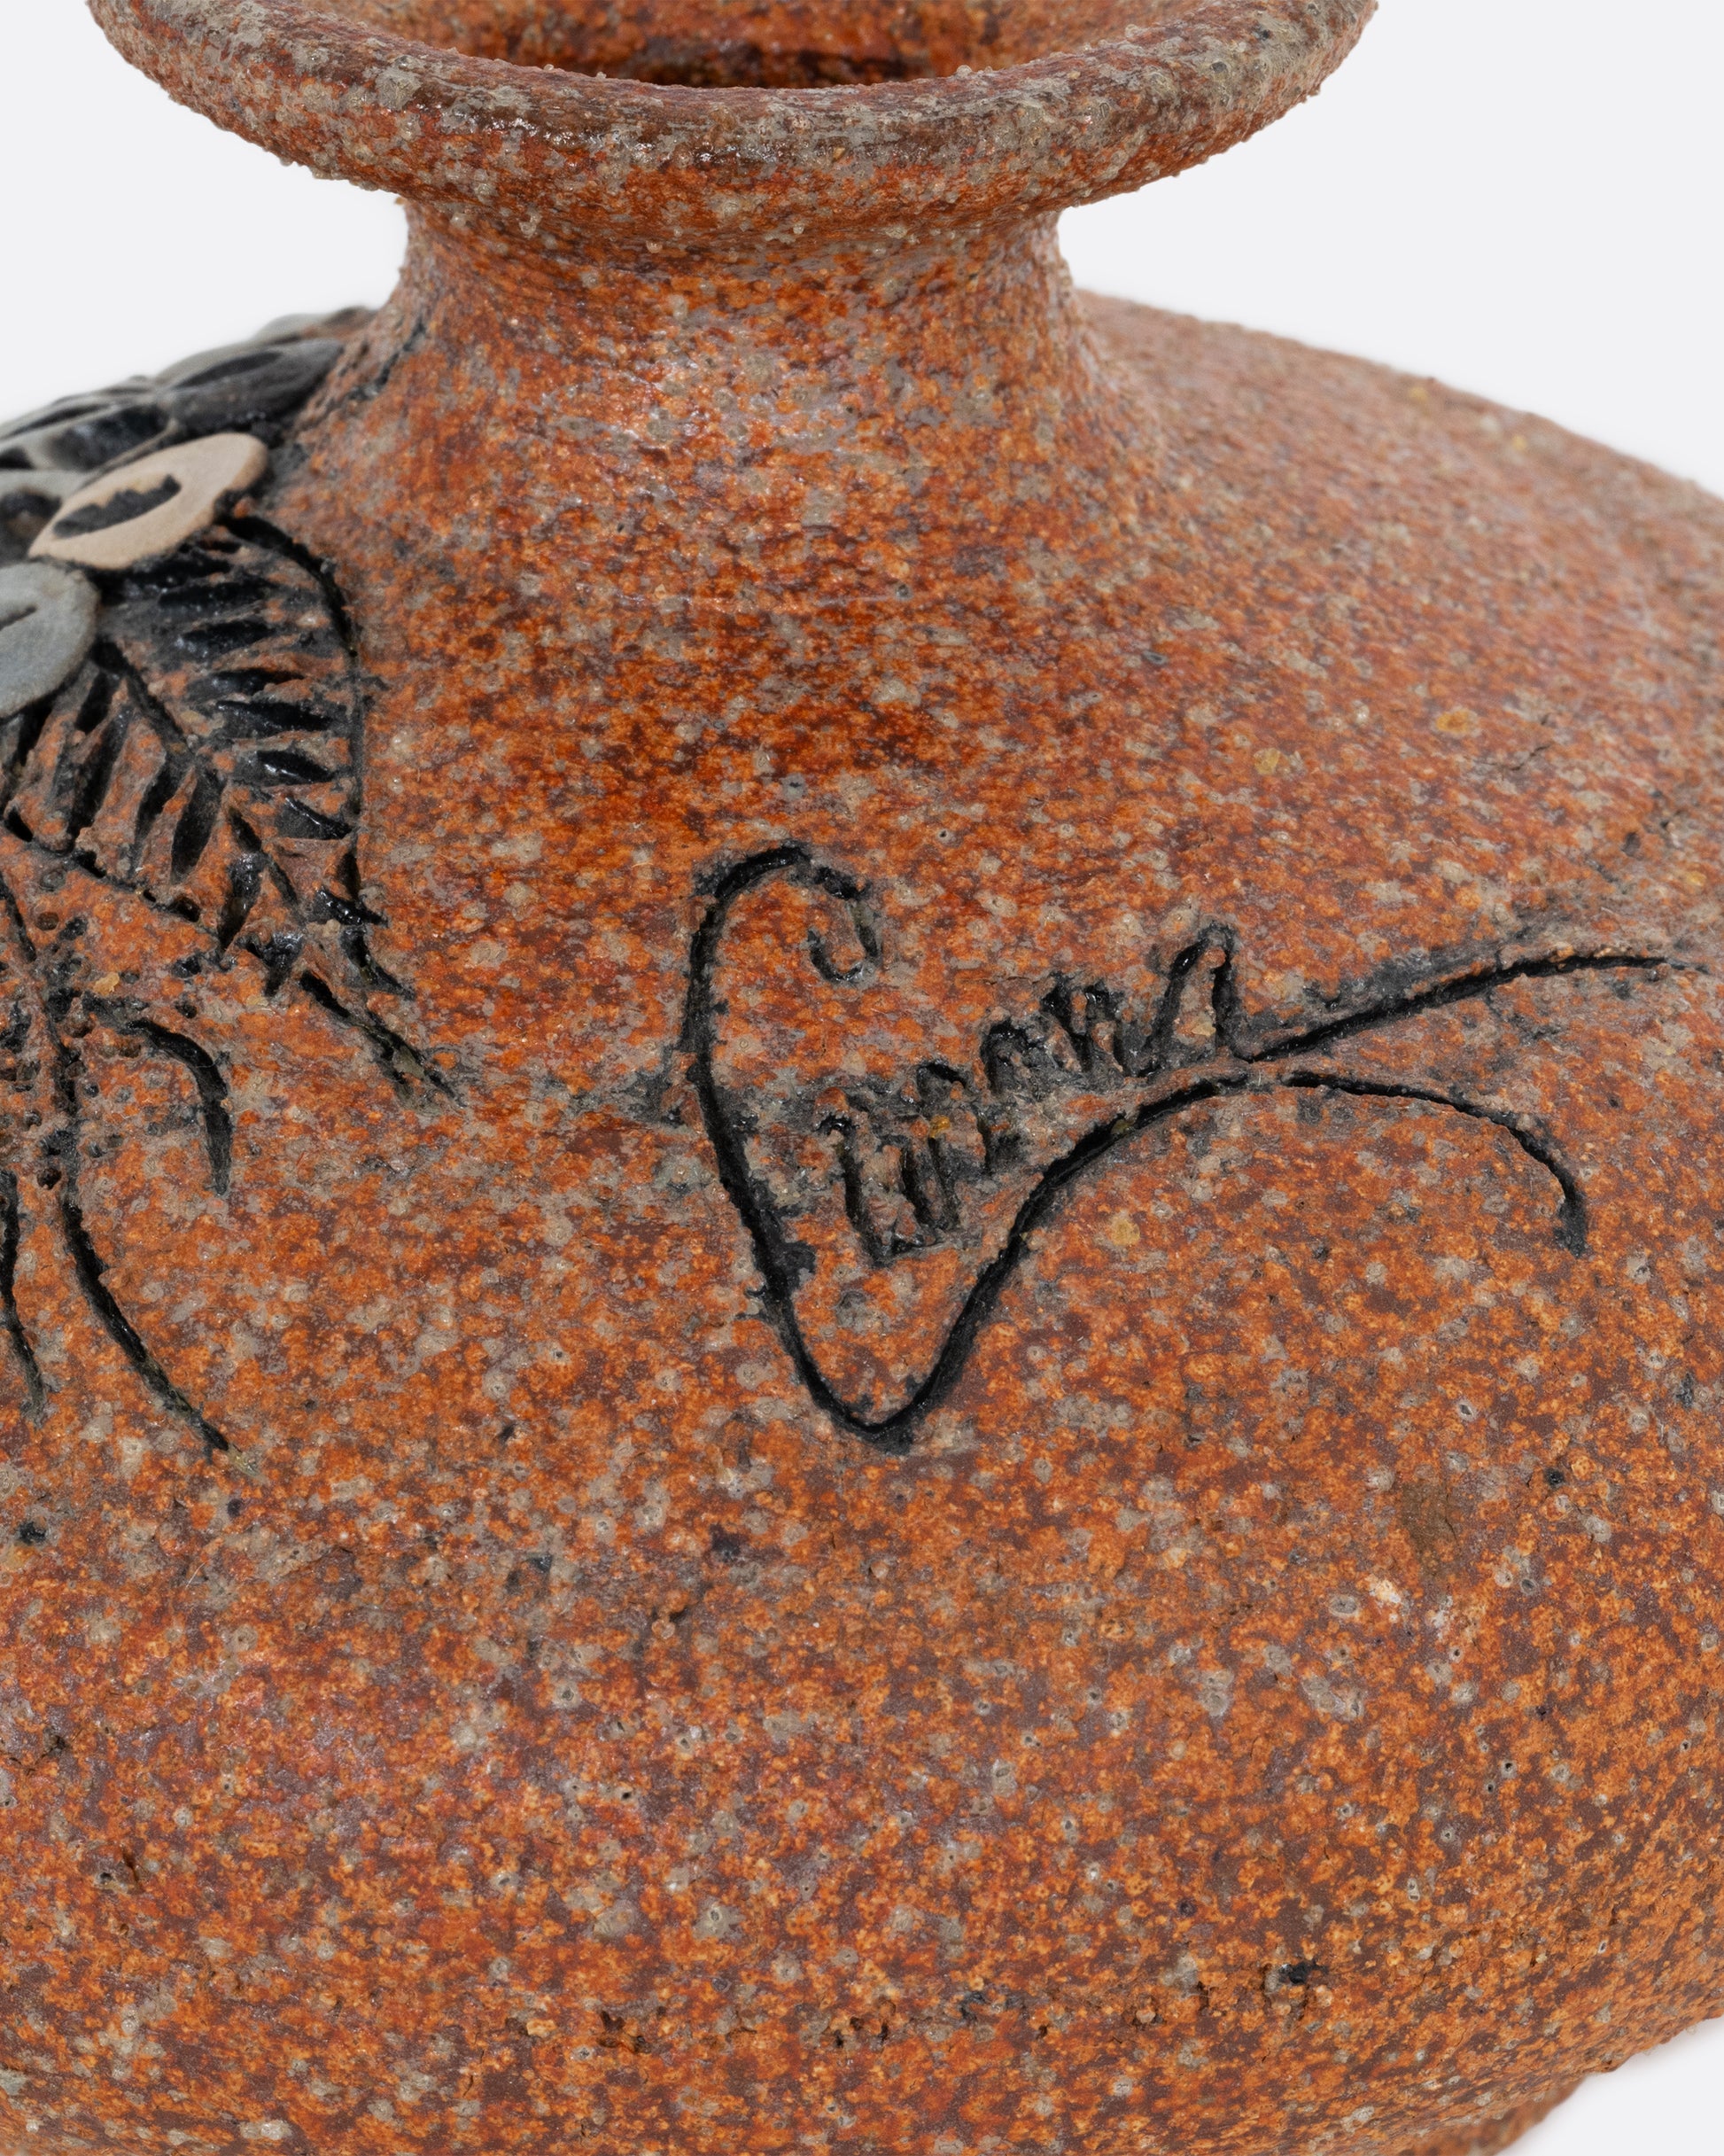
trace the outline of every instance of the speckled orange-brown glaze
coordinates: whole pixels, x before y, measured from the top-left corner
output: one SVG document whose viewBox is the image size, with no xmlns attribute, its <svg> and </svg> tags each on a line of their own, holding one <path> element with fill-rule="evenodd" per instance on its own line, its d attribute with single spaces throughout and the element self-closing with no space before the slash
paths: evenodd
<svg viewBox="0 0 1724 2156">
<path fill-rule="evenodd" d="M 1038 11 L 991 74 L 969 15 L 903 27 L 764 9 L 700 66 L 679 14 L 653 66 L 758 90 L 588 81 L 540 64 L 594 52 L 554 9 L 96 0 L 105 27 L 172 87 L 283 152 L 415 189 L 412 254 L 397 298 L 351 345 L 252 505 L 330 571 L 353 622 L 368 698 L 360 855 L 372 956 L 369 1034 L 190 918 L 0 834 L 16 995 L 43 977 L 77 1086 L 8 1139 L 21 1197 L 5 1366 L 0 2115 L 8 2149 L 617 2156 L 1464 2156 L 1501 2147 L 1577 2080 L 1724 2006 L 1718 1924 L 1724 1484 L 1724 1020 L 1717 985 L 1724 507 L 1545 425 L 1360 363 L 1070 294 L 1051 207 L 1190 162 L 1309 91 L 1359 29 L 1365 0 L 1138 6 L 1124 44 Z M 225 1086 L 233 1172 L 214 1187 L 190 1063 L 145 1055 L 116 1016 L 166 998 Z M 810 90 L 810 51 L 894 80 Z M 58 1204 L 73 1152 L 90 1291 Z"/>
</svg>

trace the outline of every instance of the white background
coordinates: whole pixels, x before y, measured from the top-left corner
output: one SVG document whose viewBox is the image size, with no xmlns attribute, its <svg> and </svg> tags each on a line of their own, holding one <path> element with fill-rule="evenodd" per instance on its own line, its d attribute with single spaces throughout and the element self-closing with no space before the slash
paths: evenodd
<svg viewBox="0 0 1724 2156">
<path fill-rule="evenodd" d="M 1138 197 L 1068 216 L 1065 245 L 1081 284 L 1367 354 L 1539 411 L 1724 493 L 1724 281 L 1719 273 L 1724 136 L 1715 106 L 1724 74 L 1724 0 L 1386 0 L 1362 49 L 1316 103 L 1217 164 Z M 8 0 L 1 35 L 0 198 L 7 208 L 0 315 L 0 416 L 250 333 L 273 315 L 382 299 L 400 256 L 400 214 L 391 202 L 290 171 L 182 112 L 112 57 L 75 0 Z M 1724 2024 L 1714 2024 L 1588 2088 L 1520 2146 L 1525 2156 L 1720 2156 L 1724 2148 Z"/>
</svg>

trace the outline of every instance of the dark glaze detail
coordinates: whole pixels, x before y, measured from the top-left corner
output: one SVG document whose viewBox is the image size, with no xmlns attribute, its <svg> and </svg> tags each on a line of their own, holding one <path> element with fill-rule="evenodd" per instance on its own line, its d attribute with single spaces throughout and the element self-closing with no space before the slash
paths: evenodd
<svg viewBox="0 0 1724 2156">
<path fill-rule="evenodd" d="M 839 1425 L 889 1455 L 909 1452 L 920 1422 L 951 1394 L 1034 1232 L 1068 1187 L 1120 1146 L 1198 1106 L 1230 1097 L 1286 1089 L 1433 1105 L 1502 1132 L 1557 1186 L 1555 1241 L 1576 1256 L 1588 1247 L 1588 1206 L 1578 1175 L 1552 1138 L 1526 1119 L 1441 1088 L 1311 1069 L 1303 1059 L 1327 1054 L 1337 1043 L 1523 982 L 1605 972 L 1658 972 L 1669 961 L 1653 953 L 1599 952 L 1528 959 L 1442 977 L 1409 978 L 1398 992 L 1296 1031 L 1254 1031 L 1239 1004 L 1232 930 L 1209 926 L 1174 958 L 1153 1018 L 1135 1031 L 1107 988 L 1057 984 L 1043 1002 L 1043 1017 L 1061 1031 L 1086 1091 L 1126 1082 L 1153 1090 L 1089 1129 L 1037 1174 L 998 1250 L 981 1268 L 930 1371 L 906 1402 L 887 1415 L 870 1416 L 838 1395 L 808 1343 L 795 1308 L 810 1257 L 787 1231 L 776 1200 L 749 1159 L 747 1106 L 728 1094 L 714 1070 L 722 1010 L 715 989 L 726 925 L 738 899 L 777 876 L 827 895 L 848 911 L 866 958 L 865 966 L 840 973 L 812 935 L 810 956 L 827 980 L 861 980 L 876 966 L 881 945 L 863 883 L 792 844 L 747 858 L 718 877 L 693 942 L 682 1044 L 723 1187 L 748 1229 L 775 1326 L 809 1395 Z M 979 1057 L 991 1098 L 978 1103 L 965 1073 L 931 1062 L 915 1073 L 919 1091 L 932 1082 L 965 1099 L 984 1155 L 983 1177 L 998 1177 L 1010 1164 L 1011 1135 L 994 1109 L 1018 1084 L 1040 1088 L 1046 1058 L 1034 1030 L 1008 1023 L 990 1028 Z M 918 1246 L 883 1239 L 868 1214 L 847 1117 L 829 1117 L 820 1128 L 837 1140 L 846 1210 L 872 1264 L 887 1265 Z M 959 1193 L 935 1155 L 931 1177 L 905 1151 L 904 1192 L 920 1226 L 935 1235 L 957 1224 Z M 1212 1040 L 1192 1047 L 1178 1037 L 1192 987 L 1208 972 Z"/>
<path fill-rule="evenodd" d="M 198 1091 L 206 1150 L 214 1189 L 218 1195 L 227 1196 L 230 1186 L 232 1157 L 232 1123 L 228 1105 L 229 1088 L 214 1057 L 198 1041 L 147 1018 L 120 1022 L 134 1037 L 188 1070 Z"/>
<path fill-rule="evenodd" d="M 307 970 L 299 975 L 299 985 L 336 1024 L 356 1032 L 369 1043 L 379 1068 L 402 1099 L 412 1099 L 416 1086 L 423 1086 L 447 1096 L 452 1090 L 448 1081 L 434 1065 L 424 1060 L 407 1039 L 363 1007 L 351 1008 L 341 1001 L 318 976 Z"/>
<path fill-rule="evenodd" d="M 339 338 L 289 337 L 204 355 L 201 362 L 182 362 L 155 379 L 140 377 L 103 391 L 70 398 L 0 425 L 0 471 L 70 471 L 91 477 L 175 444 L 223 432 L 249 432 L 273 447 L 342 354 Z M 113 501 L 77 528 L 93 532 L 120 519 Z"/>
<path fill-rule="evenodd" d="M 286 976 L 309 945 L 338 981 L 354 973 L 383 985 L 367 951 L 352 837 L 359 815 L 363 708 L 350 625 L 325 571 L 260 518 L 191 541 L 173 556 L 110 583 L 92 660 L 45 708 L 38 706 L 5 728 L 4 821 L 14 837 L 212 931 L 221 951 L 237 946 Z"/>
<path fill-rule="evenodd" d="M 75 1048 L 63 1030 L 71 1002 L 51 988 L 42 990 L 37 954 L 13 894 L 3 885 L 5 919 L 13 949 L 38 985 L 38 1012 L 50 1043 L 50 1096 L 54 1115 L 42 1146 L 38 1182 L 57 1193 L 60 1228 L 78 1280 L 91 1310 L 150 1394 L 165 1408 L 189 1425 L 211 1453 L 230 1450 L 228 1441 L 170 1378 L 106 1285 L 105 1265 L 88 1231 L 80 1195 L 79 1097 L 82 1070 Z M 27 1377 L 27 1389 L 39 1398 L 42 1381 L 35 1353 L 12 1304 L 13 1272 L 9 1264 L 4 1272 L 4 1307 Z M 15 1252 L 15 1230 L 5 1238 Z M 15 1179 L 11 1189 L 14 1207 L 18 1195 Z"/>
<path fill-rule="evenodd" d="M 73 1176 L 69 1172 L 61 1187 L 60 1205 L 61 1226 L 82 1290 L 93 1311 L 145 1387 L 164 1408 L 186 1423 L 211 1453 L 229 1452 L 229 1442 L 168 1376 L 105 1283 L 104 1263 L 88 1233 Z"/>
<path fill-rule="evenodd" d="M 373 956 L 355 846 L 361 813 L 364 702 L 353 623 L 328 567 L 263 518 L 249 515 L 203 534 L 165 559 L 104 580 L 98 635 L 86 665 L 58 692 L 0 728 L 0 814 L 11 838 L 198 930 L 208 949 L 190 970 L 255 963 L 271 996 L 291 988 L 368 1044 L 398 1095 L 449 1092 L 449 1081 L 368 1006 L 369 997 L 408 994 Z M 152 1397 L 217 1452 L 229 1441 L 168 1374 L 115 1296 L 79 1189 L 86 1070 L 79 1040 L 97 1023 L 180 1067 L 192 1081 L 212 1190 L 225 1199 L 233 1178 L 233 1132 L 229 1080 L 218 1059 L 159 992 L 96 996 L 84 984 L 73 953 L 36 944 L 18 892 L 4 891 L 13 951 L 31 990 L 18 1019 L 40 1052 L 12 1065 L 19 1086 L 39 1093 L 21 1127 L 36 1129 L 35 1183 L 51 1191 L 73 1270 L 93 1312 Z M 43 1380 L 13 1294 L 23 1217 L 19 1182 L 0 1180 L 0 1317 L 33 1414 L 45 1404 Z"/>
<path fill-rule="evenodd" d="M 18 1180 L 14 1171 L 0 1170 L 0 1321 L 23 1381 L 27 1409 L 33 1420 L 40 1415 L 45 1403 L 45 1392 L 35 1352 L 20 1319 L 16 1298 L 16 1280 L 21 1238 L 21 1216 Z"/>
</svg>

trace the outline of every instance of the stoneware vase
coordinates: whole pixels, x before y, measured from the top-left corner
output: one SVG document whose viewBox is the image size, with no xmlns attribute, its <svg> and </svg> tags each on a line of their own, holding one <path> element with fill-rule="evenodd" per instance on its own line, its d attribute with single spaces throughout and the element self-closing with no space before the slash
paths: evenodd
<svg viewBox="0 0 1724 2156">
<path fill-rule="evenodd" d="M 1499 2148 L 1581 2078 L 1720 2008 L 1724 1028 L 1717 985 L 1724 506 L 1547 425 L 1364 364 L 1072 293 L 1052 217 L 1224 150 L 1311 92 L 1355 42 L 1371 0 L 93 0 L 108 35 L 176 97 L 277 153 L 408 198 L 409 259 L 393 300 L 37 412 L 0 432 L 0 1413 L 5 1559 L 0 1664 L 0 2142 L 13 2150 L 487 2156 L 1453 2156 Z"/>
</svg>

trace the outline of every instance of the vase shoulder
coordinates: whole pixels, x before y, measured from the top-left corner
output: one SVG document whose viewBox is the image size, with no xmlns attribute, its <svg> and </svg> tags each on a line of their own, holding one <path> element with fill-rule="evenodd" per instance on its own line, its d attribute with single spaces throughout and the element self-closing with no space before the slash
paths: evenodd
<svg viewBox="0 0 1724 2156">
<path fill-rule="evenodd" d="M 1272 335 L 1096 295 L 1083 295 L 1087 314 L 1106 346 L 1156 384 L 1156 406 L 1177 428 L 1182 410 L 1195 449 L 1200 431 L 1225 413 L 1232 446 L 1260 445 L 1266 466 L 1249 480 L 1258 492 L 1285 483 L 1271 474 L 1295 447 L 1313 453 L 1316 469 L 1326 464 L 1325 449 L 1348 459 L 1347 483 L 1360 489 L 1400 486 L 1416 504 L 1422 490 L 1451 502 L 1467 490 L 1494 499 L 1547 497 L 1552 515 L 1584 516 L 1583 496 L 1597 518 L 1609 518 L 1626 550 L 1688 548 L 1701 586 L 1716 578 L 1718 533 L 1724 525 L 1724 502 L 1704 487 L 1532 414 L 1422 376 Z M 1686 569 L 1674 579 L 1674 590 L 1689 589 Z"/>
<path fill-rule="evenodd" d="M 983 454 L 1020 423 L 984 381 L 947 412 L 950 479 L 882 469 L 904 411 L 868 386 L 731 462 L 715 377 L 781 394 L 757 346 L 660 410 L 661 437 L 594 436 L 576 390 L 439 354 L 412 311 L 287 331 L 0 433 L 10 664 L 0 1311 L 17 1623 L 35 1658 L 7 1681 L 12 1859 L 108 1946 L 28 1969 L 29 2073 L 5 2101 L 82 2117 L 67 2047 L 99 2027 L 135 1951 L 105 1913 L 123 1889 L 190 1979 L 151 2025 L 208 2118 L 243 2124 L 262 2055 L 278 2112 L 314 2146 L 361 2148 L 376 2058 L 353 1990 L 408 2042 L 439 2134 L 481 2086 L 486 2151 L 616 2097 L 689 2149 L 796 2141 L 814 2090 L 885 2146 L 933 2149 L 950 2121 L 1029 2152 L 1060 2122 L 1101 2151 L 1134 2147 L 1145 2105 L 1214 2156 L 1376 2117 L 1381 2150 L 1498 2143 L 1576 2077 L 1715 2004 L 1705 1880 L 1627 1878 L 1606 1819 L 1632 1742 L 1638 1797 L 1705 1833 L 1717 1522 L 1714 1173 L 1723 1125 L 1710 751 L 1719 505 L 1550 428 L 1357 362 L 1131 308 L 1089 304 L 1091 387 L 1062 404 L 1097 514 L 1069 518 L 1068 464 Z M 499 380 L 524 420 L 467 466 L 466 517 L 433 468 Z M 649 574 L 672 513 L 697 533 L 705 581 Z M 939 2093 L 920 2130 L 875 2058 Z M 503 1965 L 513 2078 L 486 2080 Z M 1415 2082 L 1354 2064 L 1420 2044 Z"/>
</svg>

